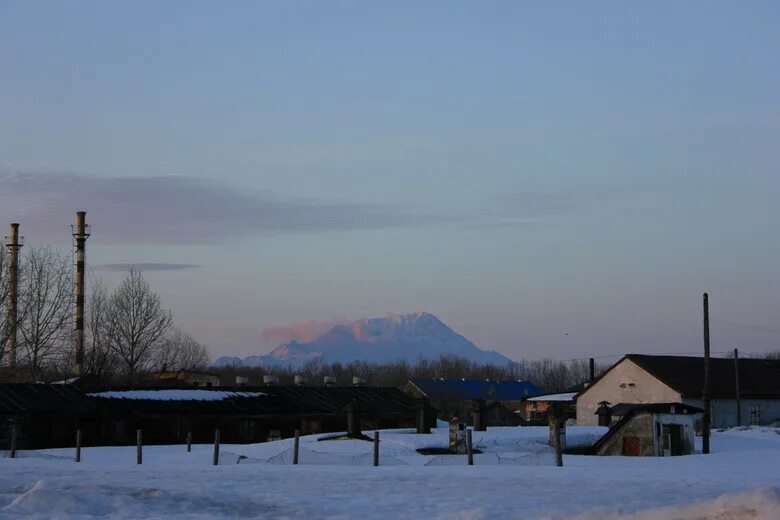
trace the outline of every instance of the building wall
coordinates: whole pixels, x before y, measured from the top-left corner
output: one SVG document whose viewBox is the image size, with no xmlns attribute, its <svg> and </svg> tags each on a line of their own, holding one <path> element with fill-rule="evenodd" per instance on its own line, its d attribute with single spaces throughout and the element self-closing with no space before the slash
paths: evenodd
<svg viewBox="0 0 780 520">
<path fill-rule="evenodd" d="M 653 456 L 655 453 L 654 425 L 653 416 L 646 414 L 639 414 L 632 418 L 600 448 L 597 455 L 622 455 L 625 438 L 635 438 L 639 440 L 640 446 L 639 456 Z"/>
<path fill-rule="evenodd" d="M 758 424 L 763 425 L 771 424 L 780 419 L 780 399 L 742 399 L 740 408 L 741 410 L 741 425 L 747 425 L 751 424 L 751 408 L 757 407 L 758 413 Z M 711 399 L 712 413 L 712 428 L 718 428 L 732 427 L 737 426 L 736 399 Z M 701 399 L 685 399 L 683 403 L 703 408 L 703 403 Z"/>
<path fill-rule="evenodd" d="M 177 380 L 196 387 L 220 387 L 220 379 L 217 375 L 206 373 L 179 371 L 170 371 L 168 372 L 160 372 L 153 375 L 153 378 L 159 380 Z"/>
<path fill-rule="evenodd" d="M 206 375 L 199 375 L 189 375 L 184 378 L 185 382 L 194 386 L 201 387 L 220 387 L 220 379 L 218 376 Z"/>
<path fill-rule="evenodd" d="M 521 415 L 524 421 L 534 424 L 546 425 L 550 407 L 556 403 L 560 405 L 566 418 L 572 418 L 576 417 L 575 403 L 572 401 L 524 401 L 519 409 L 522 412 Z"/>
<path fill-rule="evenodd" d="M 695 438 L 694 419 L 699 415 L 675 414 L 655 414 L 653 417 L 655 425 L 681 425 L 682 431 L 683 454 L 691 454 L 695 453 Z M 663 453 L 662 439 L 656 435 L 655 438 L 655 454 L 660 457 Z M 656 433 L 658 431 L 656 426 Z"/>
<path fill-rule="evenodd" d="M 599 402 L 607 401 L 612 404 L 625 403 L 681 402 L 681 395 L 630 360 L 625 359 L 603 376 L 578 397 L 576 407 L 577 425 L 598 425 L 598 418 L 595 414 Z"/>
<path fill-rule="evenodd" d="M 681 425 L 681 436 L 683 454 L 690 454 L 695 452 L 693 416 L 682 414 L 659 414 L 639 413 L 633 417 L 616 432 L 598 451 L 598 455 L 624 455 L 624 443 L 628 438 L 639 442 L 639 456 L 661 456 L 663 452 L 662 439 L 658 434 L 659 430 L 658 425 Z"/>
</svg>

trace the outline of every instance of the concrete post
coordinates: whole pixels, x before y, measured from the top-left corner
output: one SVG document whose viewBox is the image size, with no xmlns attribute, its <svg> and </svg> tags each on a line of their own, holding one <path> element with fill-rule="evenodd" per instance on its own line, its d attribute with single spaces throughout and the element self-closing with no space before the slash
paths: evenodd
<svg viewBox="0 0 780 520">
<path fill-rule="evenodd" d="M 362 436 L 361 427 L 361 417 L 359 407 L 357 402 L 353 400 L 346 405 L 347 421 L 347 435 L 350 437 L 357 438 Z"/>
<path fill-rule="evenodd" d="M 453 417 L 449 424 L 449 442 L 451 453 L 465 454 L 466 452 L 465 424 L 461 423 L 457 417 Z"/>
<path fill-rule="evenodd" d="M 486 424 L 487 420 L 486 413 L 486 408 L 487 408 L 485 400 L 481 399 L 477 399 L 472 402 L 473 426 L 475 431 L 486 431 L 487 427 Z"/>
<path fill-rule="evenodd" d="M 429 417 L 431 410 L 430 404 L 427 399 L 419 399 L 417 406 L 417 423 L 416 434 L 430 434 Z"/>
</svg>

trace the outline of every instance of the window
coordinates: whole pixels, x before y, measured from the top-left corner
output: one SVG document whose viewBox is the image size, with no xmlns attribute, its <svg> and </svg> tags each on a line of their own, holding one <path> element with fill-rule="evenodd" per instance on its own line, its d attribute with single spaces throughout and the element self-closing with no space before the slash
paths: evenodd
<svg viewBox="0 0 780 520">
<path fill-rule="evenodd" d="M 750 417 L 750 425 L 760 425 L 760 409 L 758 405 L 751 405 L 749 409 Z"/>
</svg>

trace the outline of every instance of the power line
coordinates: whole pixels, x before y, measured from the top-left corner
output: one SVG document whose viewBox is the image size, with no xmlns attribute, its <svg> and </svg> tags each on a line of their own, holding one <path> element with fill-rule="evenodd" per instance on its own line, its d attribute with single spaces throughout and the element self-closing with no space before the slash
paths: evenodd
<svg viewBox="0 0 780 520">
<path fill-rule="evenodd" d="M 711 321 L 730 325 L 735 326 L 757 330 L 763 331 L 769 333 L 780 334 L 780 331 L 763 327 L 752 325 L 729 321 L 716 319 L 711 319 Z"/>
<path fill-rule="evenodd" d="M 552 362 L 568 363 L 580 361 L 584 362 L 591 358 L 595 359 L 622 358 L 628 354 L 610 354 L 608 355 L 599 355 L 559 360 L 557 359 L 528 360 L 514 361 L 512 362 L 522 366 L 524 366 L 544 364 Z M 693 352 L 663 352 L 659 353 L 653 352 L 645 355 L 652 355 L 683 356 L 687 355 L 700 356 L 702 352 L 698 351 Z M 712 354 L 725 355 L 731 354 L 733 351 L 713 351 Z M 635 354 L 644 355 L 639 353 Z"/>
</svg>

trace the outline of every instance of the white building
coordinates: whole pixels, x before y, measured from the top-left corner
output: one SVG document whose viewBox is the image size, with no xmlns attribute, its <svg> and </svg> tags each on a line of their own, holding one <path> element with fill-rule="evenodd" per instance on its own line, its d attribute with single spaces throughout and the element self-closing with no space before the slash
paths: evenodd
<svg viewBox="0 0 780 520">
<path fill-rule="evenodd" d="M 615 364 L 577 396 L 577 423 L 581 425 L 598 425 L 596 412 L 600 402 L 605 401 L 611 404 L 670 403 L 678 402 L 701 408 L 704 373 L 703 357 L 664 356 L 628 354 Z M 770 424 L 780 420 L 780 360 L 739 359 L 740 404 L 739 422 L 737 410 L 735 366 L 734 359 L 712 358 L 711 363 L 711 412 L 712 426 L 716 428 L 753 424 Z"/>
</svg>

